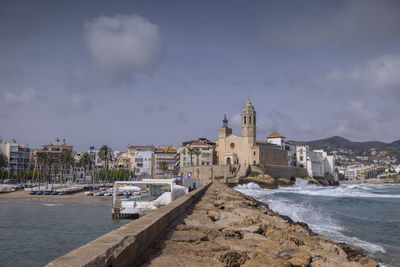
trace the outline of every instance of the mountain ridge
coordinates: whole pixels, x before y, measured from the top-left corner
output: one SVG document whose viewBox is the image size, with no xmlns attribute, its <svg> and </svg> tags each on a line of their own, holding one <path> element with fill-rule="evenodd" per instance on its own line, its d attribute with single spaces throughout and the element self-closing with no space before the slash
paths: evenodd
<svg viewBox="0 0 400 267">
<path fill-rule="evenodd" d="M 361 142 L 351 141 L 348 139 L 338 136 L 333 136 L 327 138 L 309 141 L 291 141 L 297 145 L 307 145 L 314 148 L 316 147 L 321 148 L 331 148 L 360 149 L 366 149 L 375 148 L 379 149 L 394 148 L 400 148 L 400 139 L 392 142 L 391 143 L 387 143 L 379 141 L 369 141 Z"/>
</svg>

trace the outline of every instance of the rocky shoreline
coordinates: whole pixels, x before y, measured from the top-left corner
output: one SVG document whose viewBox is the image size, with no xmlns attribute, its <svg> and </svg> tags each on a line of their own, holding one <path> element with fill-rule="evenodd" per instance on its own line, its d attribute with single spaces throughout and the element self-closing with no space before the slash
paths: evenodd
<svg viewBox="0 0 400 267">
<path fill-rule="evenodd" d="M 288 217 L 280 215 L 269 209 L 267 205 L 257 201 L 238 192 L 221 183 L 214 182 L 207 190 L 201 199 L 186 217 L 149 250 L 145 258 L 144 266 L 274 266 L 379 266 L 374 260 L 364 255 L 346 244 L 336 243 L 312 232 L 305 223 L 295 223 Z"/>
<path fill-rule="evenodd" d="M 252 182 L 257 183 L 261 188 L 272 189 L 276 189 L 281 186 L 285 187 L 286 186 L 292 186 L 295 184 L 296 180 L 295 178 L 290 179 L 282 178 L 274 178 L 269 175 L 265 174 L 258 174 L 257 176 L 251 177 L 249 176 L 242 179 L 241 178 L 240 184 L 246 184 Z M 308 180 L 310 184 L 320 185 L 327 186 L 334 186 L 339 185 L 333 179 L 329 178 L 319 178 L 317 179 L 309 177 L 306 177 L 302 179 Z"/>
</svg>

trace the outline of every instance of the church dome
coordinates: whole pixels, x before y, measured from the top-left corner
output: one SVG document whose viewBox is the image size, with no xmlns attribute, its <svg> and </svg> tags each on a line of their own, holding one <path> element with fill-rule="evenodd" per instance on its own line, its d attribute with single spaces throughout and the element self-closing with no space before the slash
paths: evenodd
<svg viewBox="0 0 400 267">
<path fill-rule="evenodd" d="M 250 98 L 248 98 L 248 99 L 245 106 L 242 111 L 242 114 L 254 114 L 255 112 L 254 108 L 251 103 Z"/>
</svg>

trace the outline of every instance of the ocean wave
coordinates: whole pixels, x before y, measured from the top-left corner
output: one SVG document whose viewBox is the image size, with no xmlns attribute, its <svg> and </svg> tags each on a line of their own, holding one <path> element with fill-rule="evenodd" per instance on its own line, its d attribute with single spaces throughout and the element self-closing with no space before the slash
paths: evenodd
<svg viewBox="0 0 400 267">
<path fill-rule="evenodd" d="M 44 204 L 40 204 L 43 206 L 62 206 L 65 204 L 53 204 L 48 203 Z"/>
<path fill-rule="evenodd" d="M 251 183 L 244 184 L 240 184 L 235 187 L 236 190 L 262 190 L 262 188 L 257 184 L 253 182 L 249 182 Z"/>
<path fill-rule="evenodd" d="M 335 196 L 355 196 L 350 194 L 350 188 L 340 188 L 336 187 L 327 189 L 321 186 L 309 185 L 305 182 L 299 180 L 294 187 L 274 189 L 262 189 L 256 184 L 237 186 L 235 189 L 258 200 L 268 204 L 271 209 L 282 215 L 286 215 L 296 222 L 305 222 L 315 232 L 338 242 L 344 242 L 360 248 L 372 254 L 380 252 L 385 254 L 385 249 L 381 245 L 372 243 L 352 236 L 348 236 L 343 233 L 347 230 L 340 222 L 331 217 L 328 210 L 324 210 L 313 206 L 311 201 L 305 202 L 298 202 L 294 200 L 283 198 L 277 193 L 281 193 L 308 194 L 314 196 L 326 196 L 330 197 Z M 376 195 L 372 193 L 370 195 Z"/>
<path fill-rule="evenodd" d="M 342 232 L 346 230 L 340 223 L 331 217 L 328 212 L 314 207 L 310 204 L 302 204 L 289 201 L 285 201 L 278 199 L 273 199 L 266 201 L 271 209 L 279 213 L 279 214 L 288 216 L 295 222 L 306 222 L 312 231 L 325 236 L 338 242 L 344 242 L 355 246 L 365 250 L 372 254 L 379 252 L 385 253 L 385 249 L 379 244 L 374 244 L 356 237 L 348 236 L 342 233 Z"/>
<path fill-rule="evenodd" d="M 305 183 L 303 179 L 296 179 L 296 185 L 292 187 L 281 187 L 277 189 L 273 189 L 268 192 L 268 194 L 287 193 L 315 196 L 332 197 L 338 197 L 345 198 L 343 197 L 356 198 L 400 198 L 400 194 L 387 194 L 383 189 L 388 188 L 385 184 L 385 187 L 366 184 L 362 185 L 350 185 L 330 186 L 324 187 L 316 185 L 310 185 Z"/>
</svg>

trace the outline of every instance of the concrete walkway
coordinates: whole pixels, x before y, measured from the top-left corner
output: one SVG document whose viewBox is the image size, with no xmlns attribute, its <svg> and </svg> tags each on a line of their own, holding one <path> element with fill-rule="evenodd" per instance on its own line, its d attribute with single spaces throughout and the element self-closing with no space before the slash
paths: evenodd
<svg viewBox="0 0 400 267">
<path fill-rule="evenodd" d="M 304 224 L 292 222 L 289 218 L 283 217 L 269 210 L 267 206 L 259 203 L 222 184 L 215 182 L 207 190 L 205 194 L 195 206 L 192 212 L 172 231 L 167 234 L 166 239 L 157 243 L 147 251 L 145 266 L 282 266 L 378 266 L 375 261 L 363 255 L 345 244 L 337 244 L 327 240 L 323 237 L 315 234 Z"/>
</svg>

